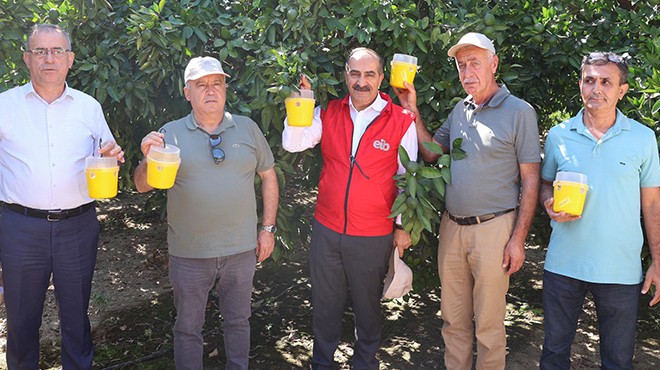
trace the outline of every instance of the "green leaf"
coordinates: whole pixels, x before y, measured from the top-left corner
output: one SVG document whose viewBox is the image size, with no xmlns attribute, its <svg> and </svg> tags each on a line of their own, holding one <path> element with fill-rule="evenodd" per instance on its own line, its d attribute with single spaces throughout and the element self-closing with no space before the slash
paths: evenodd
<svg viewBox="0 0 660 370">
<path fill-rule="evenodd" d="M 442 169 L 441 167 L 442 179 L 446 182 L 444 183 L 450 184 L 451 182 L 451 172 L 449 167 L 443 167 Z"/>
<path fill-rule="evenodd" d="M 436 178 L 433 183 L 436 190 L 443 198 L 445 195 L 445 187 L 446 181 L 444 180 L 444 176 L 443 178 Z"/>
<path fill-rule="evenodd" d="M 183 38 L 187 40 L 192 36 L 193 32 L 192 28 L 190 26 L 187 26 L 183 27 Z"/>
<path fill-rule="evenodd" d="M 406 202 L 403 202 L 398 208 L 394 209 L 393 209 L 392 213 L 387 217 L 389 218 L 396 218 L 397 216 L 402 214 L 408 209 L 407 206 Z"/>
<path fill-rule="evenodd" d="M 207 36 L 200 28 L 196 27 L 194 27 L 193 30 L 194 34 L 200 39 L 202 43 L 206 43 L 208 41 L 208 37 Z"/>
<path fill-rule="evenodd" d="M 445 154 L 444 153 L 444 151 L 440 145 L 434 142 L 423 142 L 422 145 L 427 149 L 433 153 L 441 155 Z"/>
<path fill-rule="evenodd" d="M 415 177 L 414 176 L 410 176 L 410 177 L 408 180 L 407 189 L 411 197 L 416 197 L 417 189 L 417 182 Z"/>
<path fill-rule="evenodd" d="M 466 152 L 459 148 L 458 149 L 454 149 L 451 154 L 451 158 L 454 160 L 460 160 L 466 157 Z"/>
<path fill-rule="evenodd" d="M 425 167 L 420 167 L 417 172 L 420 175 L 425 178 L 434 179 L 434 178 L 438 178 L 442 176 L 442 175 L 439 169 L 423 166 Z"/>
<path fill-rule="evenodd" d="M 444 154 L 446 155 L 443 155 L 438 159 L 437 164 L 441 167 L 449 167 L 451 163 L 451 158 L 449 154 Z"/>
<path fill-rule="evenodd" d="M 407 197 L 405 193 L 406 192 L 401 192 L 397 197 L 394 202 L 391 208 L 392 211 L 397 210 L 401 205 L 405 203 Z"/>
<path fill-rule="evenodd" d="M 451 156 L 453 160 L 458 160 L 462 159 L 466 157 L 466 155 L 465 151 L 461 149 L 462 142 L 462 138 L 457 138 L 452 142 L 452 147 Z"/>
<path fill-rule="evenodd" d="M 657 115 L 660 111 L 660 100 L 656 101 L 652 108 L 651 113 L 653 116 Z"/>
<path fill-rule="evenodd" d="M 407 152 L 403 146 L 399 146 L 398 151 L 399 156 L 401 163 L 406 163 L 410 162 L 410 158 Z"/>
<path fill-rule="evenodd" d="M 111 96 L 114 101 L 119 102 L 121 99 L 121 97 L 117 92 L 112 85 L 109 85 L 107 88 L 108 95 Z"/>
</svg>

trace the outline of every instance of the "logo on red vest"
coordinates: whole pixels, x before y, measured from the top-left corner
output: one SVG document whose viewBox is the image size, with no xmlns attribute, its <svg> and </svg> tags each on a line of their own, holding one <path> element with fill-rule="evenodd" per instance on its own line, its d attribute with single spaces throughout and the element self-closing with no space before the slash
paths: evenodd
<svg viewBox="0 0 660 370">
<path fill-rule="evenodd" d="M 385 151 L 389 151 L 390 147 L 390 144 L 388 143 L 383 139 L 372 142 L 374 143 L 373 144 L 373 147 L 377 149 Z"/>
</svg>

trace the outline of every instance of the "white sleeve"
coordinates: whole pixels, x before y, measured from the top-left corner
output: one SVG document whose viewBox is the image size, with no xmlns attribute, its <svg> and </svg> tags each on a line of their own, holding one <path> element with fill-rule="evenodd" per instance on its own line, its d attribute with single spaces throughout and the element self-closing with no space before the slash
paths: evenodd
<svg viewBox="0 0 660 370">
<path fill-rule="evenodd" d="M 282 145 L 285 150 L 292 153 L 304 151 L 315 146 L 320 142 L 322 134 L 322 123 L 320 117 L 321 107 L 317 106 L 314 111 L 314 114 L 311 127 L 299 127 L 289 126 L 286 118 L 284 122 L 284 129 L 282 133 Z"/>
<path fill-rule="evenodd" d="M 416 161 L 418 156 L 418 143 L 415 122 L 413 121 L 401 140 L 401 145 L 407 152 L 411 161 Z M 405 167 L 404 169 L 400 156 L 398 159 L 398 167 L 397 174 L 402 174 L 406 172 Z"/>
</svg>

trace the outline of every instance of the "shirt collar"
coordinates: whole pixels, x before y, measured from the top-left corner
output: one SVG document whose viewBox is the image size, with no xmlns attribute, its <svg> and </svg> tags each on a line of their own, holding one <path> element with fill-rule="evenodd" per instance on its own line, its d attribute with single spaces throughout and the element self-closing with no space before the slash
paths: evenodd
<svg viewBox="0 0 660 370">
<path fill-rule="evenodd" d="M 236 125 L 232 115 L 225 111 L 224 116 L 222 122 L 219 126 L 217 132 L 209 133 L 210 134 L 217 134 L 222 132 L 231 127 L 237 126 Z M 192 131 L 199 129 L 205 132 L 199 125 L 194 116 L 193 112 L 191 111 L 187 118 L 186 123 L 187 128 Z"/>
<path fill-rule="evenodd" d="M 46 104 L 48 104 L 34 89 L 32 82 L 31 81 L 22 87 L 23 91 L 23 96 L 26 97 L 30 95 L 35 97 Z M 63 92 L 61 96 L 56 99 L 53 103 L 61 101 L 68 97 L 69 98 L 74 99 L 74 95 L 72 93 L 71 89 L 65 81 L 65 87 Z"/>
<path fill-rule="evenodd" d="M 388 102 L 382 98 L 380 93 L 379 93 L 373 103 L 364 110 L 371 109 L 372 109 L 377 112 L 381 112 L 387 105 Z M 353 111 L 357 112 L 357 110 L 353 104 L 352 99 L 349 94 L 349 97 L 348 102 L 350 107 Z"/>
<path fill-rule="evenodd" d="M 615 135 L 619 133 L 623 130 L 627 130 L 627 131 L 631 129 L 631 125 L 628 118 L 616 107 L 616 117 L 615 122 L 613 126 L 607 130 L 607 135 Z M 588 130 L 583 121 L 584 108 L 582 108 L 574 118 L 570 122 L 570 129 L 582 134 Z"/>
<path fill-rule="evenodd" d="M 494 95 L 487 101 L 480 106 L 484 107 L 497 107 L 511 94 L 506 85 L 502 84 Z M 463 102 L 466 107 L 470 107 L 475 110 L 477 104 L 474 103 L 474 99 L 472 95 L 468 95 L 463 101 Z"/>
</svg>

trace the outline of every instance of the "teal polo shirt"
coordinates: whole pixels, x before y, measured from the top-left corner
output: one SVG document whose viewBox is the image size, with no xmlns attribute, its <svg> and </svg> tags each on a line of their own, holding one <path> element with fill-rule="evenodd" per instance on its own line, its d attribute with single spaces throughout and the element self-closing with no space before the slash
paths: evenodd
<svg viewBox="0 0 660 370">
<path fill-rule="evenodd" d="M 559 223 L 551 221 L 552 231 L 544 269 L 554 273 L 593 283 L 638 284 L 642 281 L 641 252 L 643 237 L 640 218 L 641 211 L 640 188 L 660 186 L 660 170 L 658 146 L 654 132 L 649 128 L 625 116 L 618 109 L 615 123 L 600 140 L 596 140 L 583 125 L 583 110 L 574 117 L 552 128 L 549 132 L 545 145 L 545 153 L 542 169 L 542 179 L 553 182 L 558 171 L 580 172 L 587 175 L 589 187 L 582 216 L 578 221 Z"/>
</svg>

